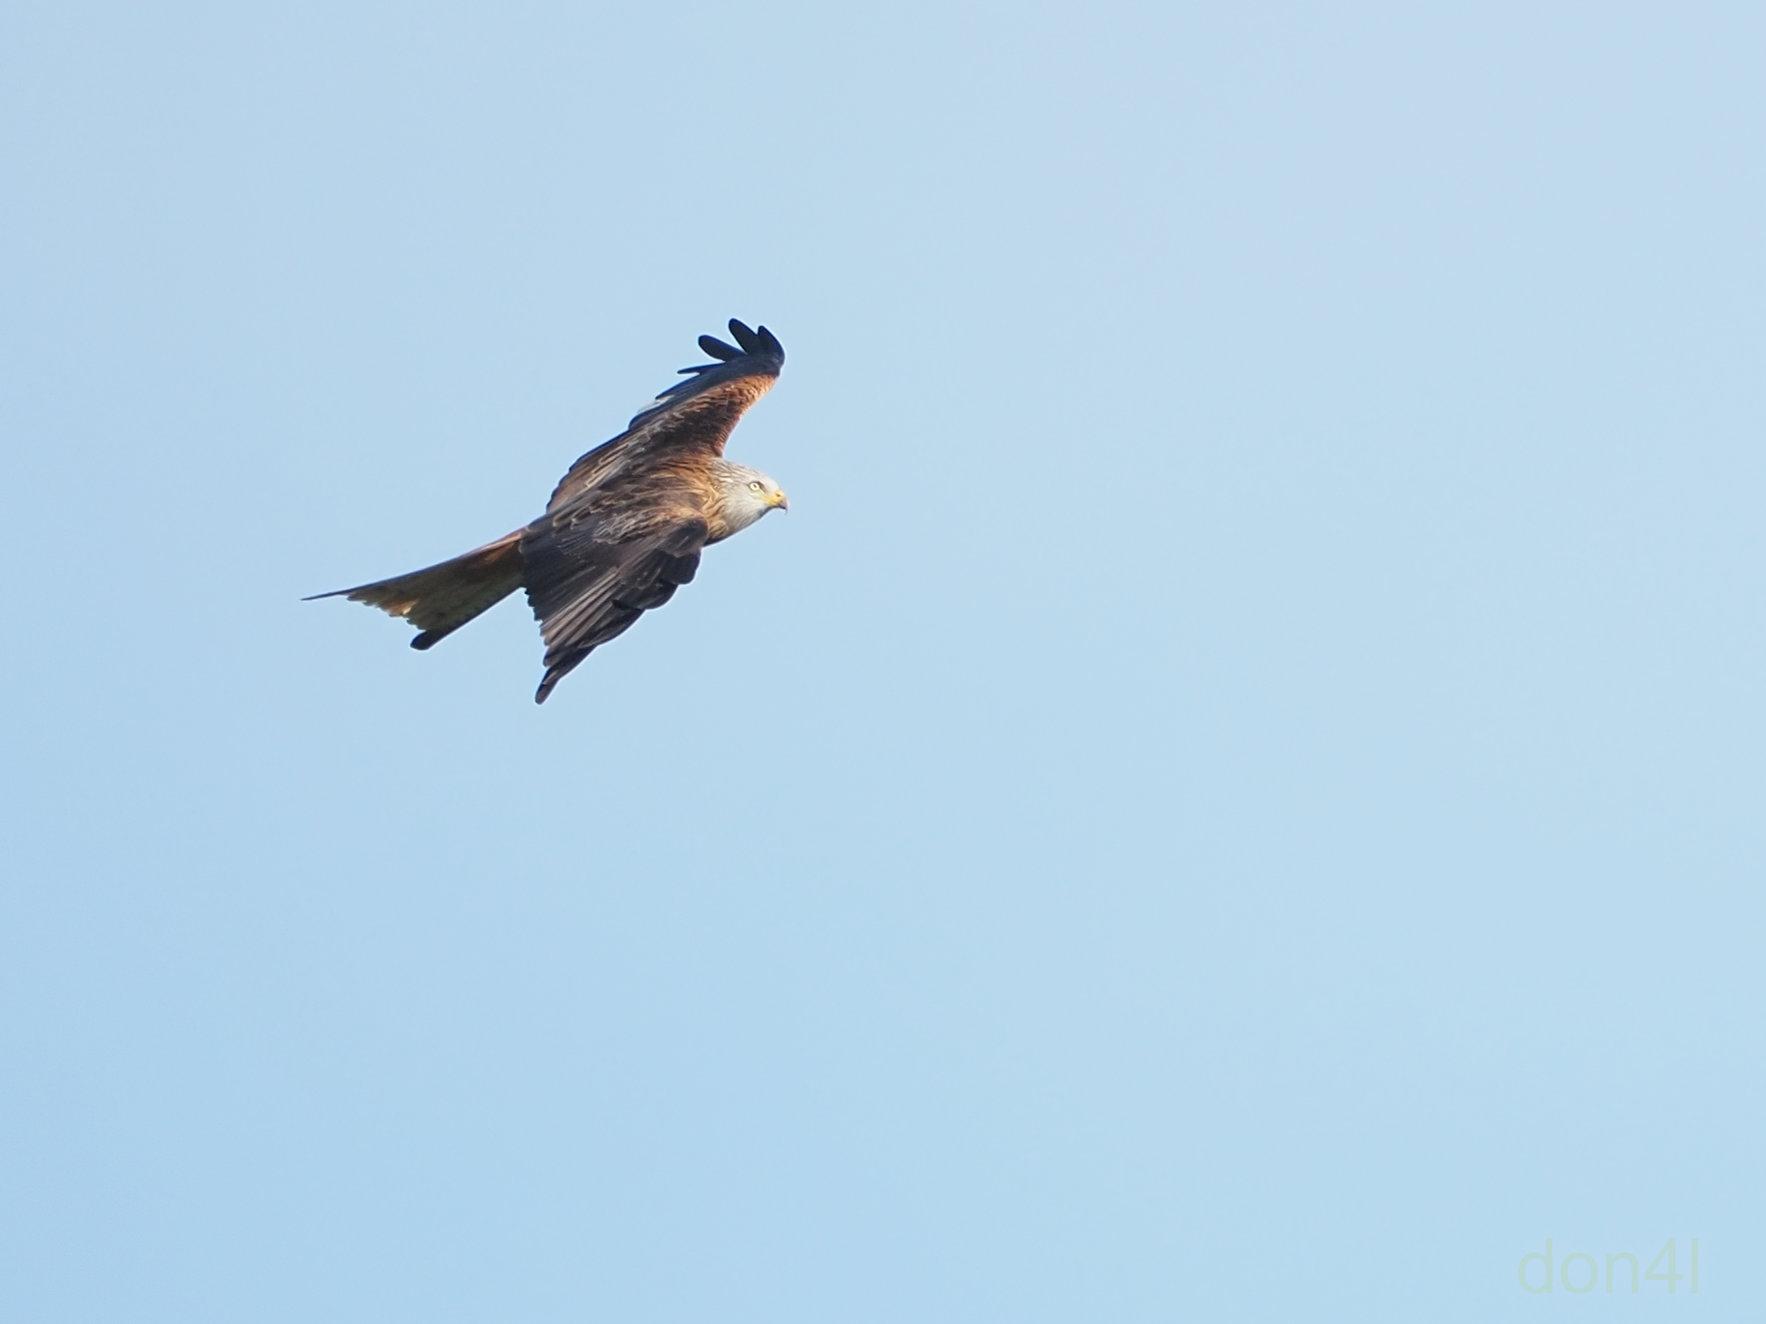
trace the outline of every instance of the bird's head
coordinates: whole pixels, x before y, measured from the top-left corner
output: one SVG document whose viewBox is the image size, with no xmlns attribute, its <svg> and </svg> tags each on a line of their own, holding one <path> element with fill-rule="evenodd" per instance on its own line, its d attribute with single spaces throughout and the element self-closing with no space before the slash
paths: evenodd
<svg viewBox="0 0 1766 1324">
<path fill-rule="evenodd" d="M 723 515 L 733 532 L 753 523 L 771 511 L 789 509 L 786 495 L 775 480 L 760 471 L 725 461 L 719 473 L 719 484 L 723 500 Z"/>
</svg>

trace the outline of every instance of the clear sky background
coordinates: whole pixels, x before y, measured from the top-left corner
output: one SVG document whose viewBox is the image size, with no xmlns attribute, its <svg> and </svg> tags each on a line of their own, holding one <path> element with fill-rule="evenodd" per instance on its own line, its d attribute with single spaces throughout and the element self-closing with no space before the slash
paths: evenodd
<svg viewBox="0 0 1766 1324">
<path fill-rule="evenodd" d="M 1760 1308 L 1766 1224 L 1762 1008 L 1766 430 L 1766 23 L 1755 6 L 828 5 L 92 6 L 22 2 L 0 19 L 4 200 L 5 880 L 0 900 L 0 1318 L 9 1321 L 1478 1321 L 1557 1317 L 1578 1303 L 1521 1290 L 1523 1255 L 1700 1249 L 1700 1290 L 1599 1293 L 1601 1317 L 1737 1320 Z M 534 705 L 541 646 L 519 599 L 421 656 L 403 626 L 356 606 L 298 598 L 442 559 L 523 523 L 575 455 L 615 432 L 730 315 L 772 326 L 790 353 L 782 384 L 739 427 L 730 453 L 779 477 L 793 510 L 708 553 L 698 581 Z"/>
</svg>

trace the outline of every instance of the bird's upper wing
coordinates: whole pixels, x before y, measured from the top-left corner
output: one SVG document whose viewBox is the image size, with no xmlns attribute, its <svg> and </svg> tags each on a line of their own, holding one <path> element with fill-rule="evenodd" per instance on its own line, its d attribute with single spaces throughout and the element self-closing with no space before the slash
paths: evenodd
<svg viewBox="0 0 1766 1324">
<path fill-rule="evenodd" d="M 688 378 L 664 390 L 652 405 L 632 418 L 627 430 L 578 459 L 555 488 L 547 511 L 556 511 L 584 492 L 656 459 L 696 452 L 708 458 L 722 454 L 726 442 L 741 414 L 771 388 L 783 366 L 784 352 L 777 338 L 764 326 L 752 330 L 740 321 L 730 320 L 729 327 L 735 346 L 707 335 L 699 338 L 698 345 L 716 361 L 679 370 Z"/>
<path fill-rule="evenodd" d="M 597 647 L 628 629 L 644 611 L 661 605 L 694 576 L 709 527 L 689 493 L 667 474 L 634 481 L 614 481 L 541 518 L 523 531 L 521 543 L 525 588 L 546 645 L 546 672 L 534 698 L 542 703 L 558 681 Z"/>
</svg>

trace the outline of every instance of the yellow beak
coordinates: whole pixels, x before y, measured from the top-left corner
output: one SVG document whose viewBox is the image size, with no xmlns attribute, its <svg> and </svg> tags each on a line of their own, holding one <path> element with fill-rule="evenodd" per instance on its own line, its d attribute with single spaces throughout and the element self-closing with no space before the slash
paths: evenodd
<svg viewBox="0 0 1766 1324">
<path fill-rule="evenodd" d="M 789 506 L 786 494 L 781 490 L 777 490 L 769 496 L 769 505 L 774 508 L 788 510 Z"/>
</svg>

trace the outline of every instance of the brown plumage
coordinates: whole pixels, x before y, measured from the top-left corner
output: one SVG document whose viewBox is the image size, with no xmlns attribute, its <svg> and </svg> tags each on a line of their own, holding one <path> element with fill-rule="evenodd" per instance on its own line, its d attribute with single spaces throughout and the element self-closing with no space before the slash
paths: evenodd
<svg viewBox="0 0 1766 1324">
<path fill-rule="evenodd" d="M 699 346 L 717 362 L 681 370 L 690 377 L 663 392 L 623 433 L 577 459 L 554 490 L 544 515 L 525 527 L 448 561 L 409 573 L 316 597 L 342 596 L 406 619 L 420 631 L 411 646 L 426 650 L 516 590 L 524 587 L 546 644 L 545 673 L 534 699 L 542 703 L 560 679 L 597 648 L 629 628 L 644 611 L 660 606 L 695 575 L 702 548 L 729 536 L 787 501 L 768 476 L 723 459 L 724 444 L 743 412 L 772 387 L 785 357 L 779 342 L 764 326 L 754 330 L 734 319 L 728 324 L 736 345 L 702 335 Z"/>
</svg>

